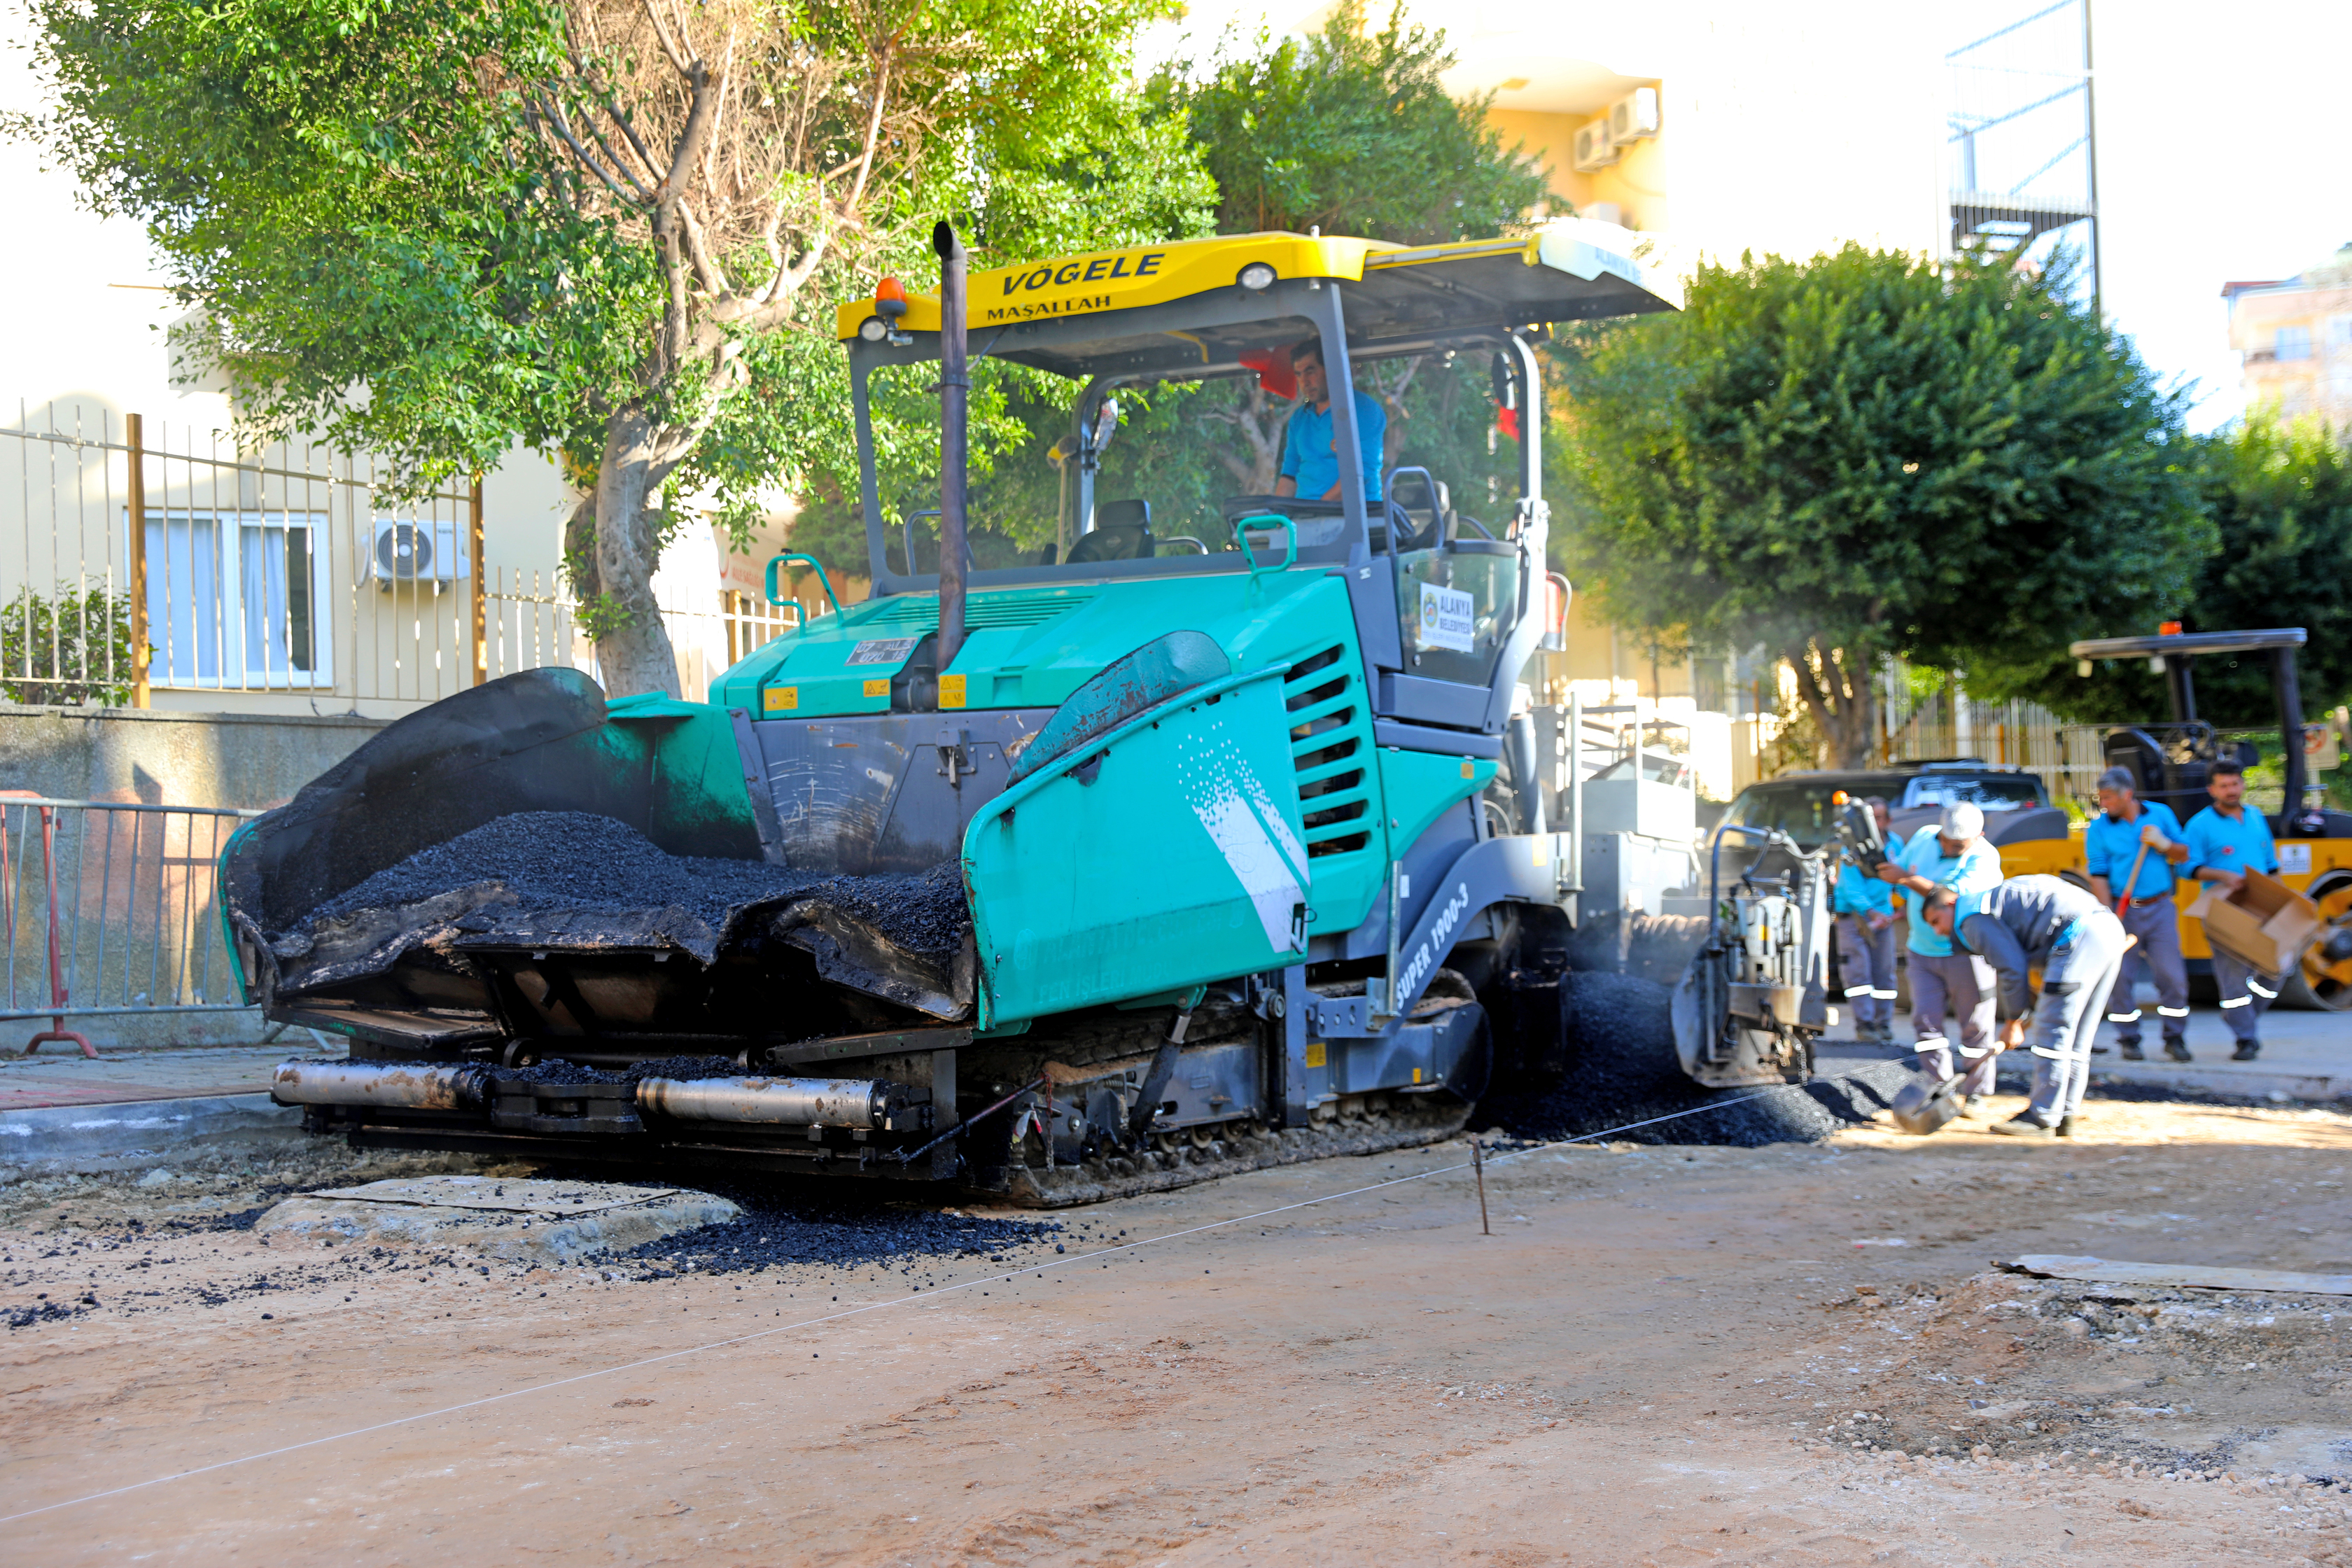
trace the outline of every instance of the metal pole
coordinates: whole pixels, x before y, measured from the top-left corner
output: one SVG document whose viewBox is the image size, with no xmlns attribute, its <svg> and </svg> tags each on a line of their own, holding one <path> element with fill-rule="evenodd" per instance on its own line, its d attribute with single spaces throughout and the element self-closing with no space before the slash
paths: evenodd
<svg viewBox="0 0 2352 1568">
<path fill-rule="evenodd" d="M 471 620 L 472 646 L 472 686 L 486 684 L 488 658 L 486 615 L 487 587 L 484 574 L 484 501 L 482 476 L 478 471 L 472 476 L 468 495 L 469 557 L 474 586 Z"/>
<path fill-rule="evenodd" d="M 2089 256 L 2093 285 L 2095 318 L 2103 321 L 2096 167 L 2096 148 L 2091 0 L 2083 0 L 2083 37 L 2087 185 L 2090 237 Z"/>
<path fill-rule="evenodd" d="M 1582 775 L 1581 761 L 1583 714 L 1580 692 L 1571 688 L 1569 702 L 1568 787 L 1569 891 L 1580 895 L 1583 889 Z M 1580 896 L 1570 918 L 1580 917 Z"/>
<path fill-rule="evenodd" d="M 147 568 L 144 532 L 145 503 L 143 470 L 143 416 L 135 412 L 125 415 L 128 474 L 127 490 L 129 588 L 131 619 L 131 707 L 143 710 L 151 706 L 150 661 L 147 592 Z"/>
<path fill-rule="evenodd" d="M 942 677 L 949 671 L 965 638 L 967 415 L 970 381 L 967 363 L 965 286 L 966 253 L 951 225 L 943 220 L 935 226 L 932 245 L 940 260 L 941 426 L 941 490 L 940 558 L 940 626 L 936 668 Z"/>
</svg>

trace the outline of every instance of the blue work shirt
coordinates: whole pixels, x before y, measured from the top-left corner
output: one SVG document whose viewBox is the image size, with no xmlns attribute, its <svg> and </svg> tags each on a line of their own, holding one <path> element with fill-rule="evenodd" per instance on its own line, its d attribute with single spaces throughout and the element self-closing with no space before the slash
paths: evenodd
<svg viewBox="0 0 2352 1568">
<path fill-rule="evenodd" d="M 2279 868 L 2271 831 L 2265 816 L 2250 805 L 2242 805 L 2234 821 L 2210 805 L 2190 817 L 2183 837 L 2191 853 L 2182 870 L 2190 875 L 2202 867 L 2210 867 L 2241 875 L 2252 870 L 2275 875 Z"/>
<path fill-rule="evenodd" d="M 1961 894 L 1987 891 L 2004 880 L 1998 849 L 1981 837 L 1970 842 L 1958 857 L 1946 856 L 1934 826 L 1922 827 L 1906 845 L 1897 861 L 1902 868 Z M 1936 932 L 1923 919 L 1924 898 L 1906 893 L 1909 951 L 1926 956 L 1948 956 L 1954 952 L 1949 939 Z"/>
<path fill-rule="evenodd" d="M 1834 889 L 1833 911 L 1840 914 L 1888 915 L 1894 914 L 1894 887 L 1848 861 L 1842 863 Z M 1904 845 L 1901 835 L 1890 833 L 1884 849 L 1889 860 L 1899 860 Z"/>
<path fill-rule="evenodd" d="M 1303 401 L 1289 417 L 1279 473 L 1296 480 L 1296 494 L 1305 499 L 1320 499 L 1339 481 L 1335 450 L 1333 408 L 1318 410 Z M 1381 468 L 1386 417 L 1380 402 L 1361 391 L 1354 392 L 1354 405 L 1368 502 L 1381 500 Z"/>
<path fill-rule="evenodd" d="M 2153 825 L 2172 843 L 2187 844 L 2185 832 L 2172 810 L 2160 802 L 2141 802 L 2139 817 L 2126 822 L 2103 812 L 2090 817 L 2085 827 L 2086 875 L 2106 879 L 2115 899 L 2129 896 L 2137 902 L 2165 897 L 2172 893 L 2177 871 L 2159 851 L 2150 847 L 2144 860 L 2139 858 L 2141 829 Z M 2128 889 L 2122 886 L 2137 860 L 2140 868 L 2136 883 Z"/>
</svg>

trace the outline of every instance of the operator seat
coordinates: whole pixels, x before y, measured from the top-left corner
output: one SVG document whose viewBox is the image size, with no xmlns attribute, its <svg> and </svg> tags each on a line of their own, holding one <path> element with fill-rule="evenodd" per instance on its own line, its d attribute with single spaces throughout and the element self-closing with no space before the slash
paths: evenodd
<svg viewBox="0 0 2352 1568">
<path fill-rule="evenodd" d="M 1095 529 L 1080 536 L 1073 544 L 1066 559 L 1069 564 L 1153 558 L 1157 547 L 1150 528 L 1150 505 L 1144 500 L 1128 500 L 1105 503 L 1097 508 Z"/>
</svg>

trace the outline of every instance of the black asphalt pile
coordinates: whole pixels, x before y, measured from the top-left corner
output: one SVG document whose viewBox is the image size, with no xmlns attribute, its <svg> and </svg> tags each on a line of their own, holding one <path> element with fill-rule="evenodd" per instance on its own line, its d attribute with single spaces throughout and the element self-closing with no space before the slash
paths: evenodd
<svg viewBox="0 0 2352 1568">
<path fill-rule="evenodd" d="M 1477 1123 L 1532 1142 L 1608 1131 L 1622 1141 L 1649 1143 L 1698 1143 L 1753 1147 L 1785 1142 L 1815 1142 L 1846 1127 L 1861 1124 L 1885 1105 L 1909 1073 L 1899 1062 L 1864 1063 L 1832 1079 L 1770 1090 L 1706 1089 L 1693 1082 L 1680 1070 L 1670 1018 L 1670 990 L 1662 984 L 1625 974 L 1578 972 L 1567 976 L 1576 1063 L 1562 1084 L 1541 1093 L 1491 1093 L 1478 1105 Z M 1664 1116 L 1675 1119 L 1634 1127 Z"/>
<path fill-rule="evenodd" d="M 687 1274 L 753 1272 L 772 1267 L 814 1264 L 831 1267 L 890 1266 L 925 1281 L 925 1264 L 967 1260 L 1011 1263 L 1010 1250 L 1054 1243 L 1066 1228 L 1061 1223 L 965 1215 L 882 1199 L 792 1200 L 758 1188 L 710 1185 L 704 1188 L 736 1202 L 743 1211 L 737 1219 L 661 1238 L 615 1255 L 616 1261 L 644 1265 L 643 1279 L 667 1279 Z"/>
<path fill-rule="evenodd" d="M 801 897 L 822 897 L 909 951 L 944 953 L 959 948 L 971 921 L 958 868 L 950 862 L 911 876 L 820 877 L 761 861 L 671 856 L 625 822 L 578 811 L 510 814 L 410 857 L 316 907 L 306 920 L 312 926 L 367 910 L 397 909 L 485 881 L 504 883 L 522 912 L 684 909 L 715 931 L 724 929 L 730 914 L 748 906 Z"/>
</svg>

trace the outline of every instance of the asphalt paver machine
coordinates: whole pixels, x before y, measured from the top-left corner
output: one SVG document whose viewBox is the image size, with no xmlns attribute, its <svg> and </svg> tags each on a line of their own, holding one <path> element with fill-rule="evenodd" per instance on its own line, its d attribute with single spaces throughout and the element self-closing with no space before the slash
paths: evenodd
<svg viewBox="0 0 2352 1568">
<path fill-rule="evenodd" d="M 1524 237 L 1407 248 L 1348 237 L 1263 234 L 1107 250 L 973 274 L 962 318 L 968 351 L 1076 379 L 1076 533 L 1021 566 L 925 572 L 885 524 L 871 408 L 877 376 L 957 380 L 940 299 L 889 288 L 840 308 L 857 430 L 871 596 L 814 616 L 721 675 L 702 701 L 605 697 L 582 674 L 546 668 L 488 682 L 395 723 L 288 805 L 249 824 L 226 855 L 226 920 L 248 992 L 271 1018 L 346 1037 L 350 1060 L 288 1063 L 276 1089 L 317 1130 L 366 1143 L 961 1184 L 1036 1204 L 1076 1202 L 1328 1153 L 1373 1152 L 1448 1135 L 1495 1074 L 1559 1071 L 1570 1048 L 1559 986 L 1575 915 L 1573 836 L 1549 819 L 1517 683 L 1559 600 L 1547 591 L 1538 345 L 1549 324 L 1674 308 L 1612 226 L 1567 220 Z M 1161 537 L 1147 498 L 1099 495 L 1106 403 L 1129 385 L 1260 374 L 1302 341 L 1319 344 L 1333 392 L 1338 498 L 1232 497 L 1218 537 Z M 1481 355 L 1519 424 L 1518 484 L 1482 518 L 1451 505 L 1441 475 L 1363 472 L 1349 388 L 1368 361 L 1425 354 Z M 585 817 L 619 824 L 688 867 L 709 898 L 560 896 L 565 869 L 464 858 L 485 832 L 516 856 Z"/>
</svg>

